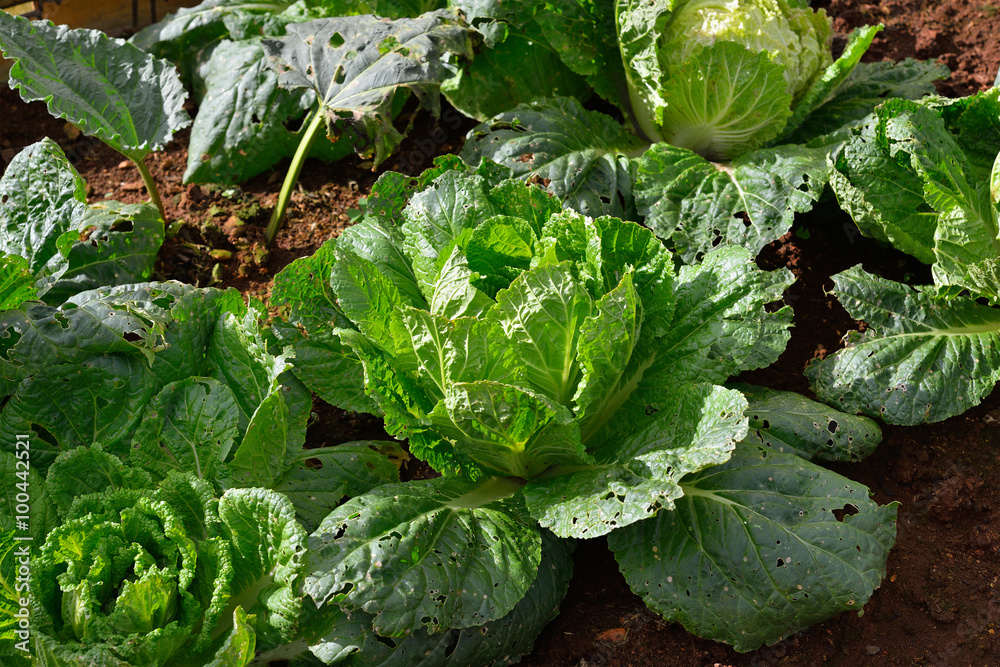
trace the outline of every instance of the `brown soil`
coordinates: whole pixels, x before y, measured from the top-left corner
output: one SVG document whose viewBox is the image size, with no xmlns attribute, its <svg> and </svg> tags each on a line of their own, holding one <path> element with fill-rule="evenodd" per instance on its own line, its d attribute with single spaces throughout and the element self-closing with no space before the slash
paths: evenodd
<svg viewBox="0 0 1000 667">
<path fill-rule="evenodd" d="M 1000 419 L 1000 392 L 994 392 L 981 406 L 943 423 L 918 427 L 885 427 L 883 444 L 863 463 L 833 466 L 838 472 L 867 484 L 880 504 L 899 500 L 898 541 L 889 558 L 887 579 L 859 615 L 848 612 L 767 648 L 742 655 L 719 643 L 701 640 L 652 613 L 628 589 L 602 539 L 580 542 L 575 557 L 575 575 L 560 615 L 539 637 L 534 652 L 521 663 L 531 667 L 644 667 L 770 665 L 1000 665 Z M 274 248 L 266 252 L 260 241 L 287 163 L 238 187 L 184 186 L 180 181 L 186 159 L 186 133 L 149 161 L 176 232 L 160 253 L 156 278 L 173 278 L 199 285 L 229 286 L 265 299 L 273 276 L 292 259 L 308 255 L 349 223 L 359 196 L 367 194 L 377 175 L 369 164 L 354 158 L 330 165 L 312 161 L 306 165 L 286 223 Z M 810 359 L 839 349 L 842 335 L 858 326 L 827 292 L 833 287 L 829 276 L 860 262 L 869 270 L 891 278 L 927 282 L 927 267 L 858 235 L 849 219 L 829 200 L 798 220 L 794 232 L 765 249 L 758 262 L 765 268 L 789 267 L 799 279 L 786 295 L 796 312 L 791 344 L 775 366 L 739 378 L 777 388 L 809 393 L 801 370 Z M 866 59 L 937 58 L 953 69 L 952 77 L 938 86 L 940 94 L 965 96 L 992 84 L 1000 63 L 996 35 L 1000 33 L 1000 4 L 995 0 L 892 0 L 878 4 L 850 0 L 821 0 L 841 34 L 864 23 L 886 23 Z M 0 90 L 0 172 L 20 149 L 47 134 L 62 145 L 90 185 L 90 199 L 144 200 L 141 182 L 135 168 L 101 143 L 79 136 L 63 122 L 50 118 L 42 104 L 24 105 L 12 91 Z M 439 121 L 421 113 L 410 139 L 382 168 L 418 174 L 437 153 L 456 152 L 472 123 L 448 109 Z M 309 432 L 309 446 L 331 445 L 353 438 L 385 438 L 377 420 L 344 412 L 318 402 Z"/>
</svg>

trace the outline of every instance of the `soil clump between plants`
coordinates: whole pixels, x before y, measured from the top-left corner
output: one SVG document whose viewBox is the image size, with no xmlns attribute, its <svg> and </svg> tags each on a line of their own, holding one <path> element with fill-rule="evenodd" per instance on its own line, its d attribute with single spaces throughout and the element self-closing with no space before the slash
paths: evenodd
<svg viewBox="0 0 1000 667">
<path fill-rule="evenodd" d="M 534 652 L 520 663 L 529 667 L 653 667 L 767 665 L 1000 665 L 1000 392 L 995 392 L 978 407 L 942 423 L 913 427 L 883 427 L 884 440 L 872 457 L 860 463 L 831 465 L 834 470 L 869 487 L 878 503 L 899 502 L 898 539 L 888 561 L 887 578 L 865 606 L 863 616 L 847 612 L 759 651 L 739 655 L 727 646 L 694 637 L 677 624 L 666 623 L 629 590 L 602 538 L 578 542 L 573 581 L 558 618 L 538 637 Z M 308 160 L 276 244 L 266 250 L 262 235 L 288 162 L 238 186 L 182 185 L 188 131 L 148 160 L 173 226 L 159 257 L 154 279 L 174 279 L 200 286 L 232 287 L 249 296 L 266 300 L 274 275 L 294 259 L 308 255 L 352 222 L 359 197 L 366 196 L 381 170 L 395 170 L 414 175 L 430 165 L 434 155 L 458 152 L 472 123 L 447 106 L 440 120 L 421 112 L 410 137 L 376 174 L 369 163 L 353 157 L 331 164 Z M 739 380 L 810 394 L 802 370 L 809 360 L 840 350 L 842 335 L 859 327 L 828 292 L 834 287 L 830 276 L 861 262 L 866 270 L 897 280 L 930 283 L 928 267 L 860 235 L 833 199 L 824 199 L 811 213 L 798 216 L 792 232 L 763 250 L 757 262 L 765 269 L 788 267 L 798 278 L 784 298 L 796 312 L 789 348 L 772 367 L 741 376 Z M 885 23 L 864 60 L 937 59 L 952 68 L 951 78 L 938 84 L 941 95 L 965 96 L 992 85 L 1000 64 L 1000 2 L 890 0 L 882 3 L 824 0 L 813 5 L 827 9 L 841 40 L 856 25 Z M 48 135 L 60 144 L 89 184 L 88 200 L 145 201 L 139 173 L 122 156 L 48 114 L 42 103 L 23 104 L 16 93 L 0 85 L 0 171 L 22 147 Z M 349 440 L 386 438 L 379 419 L 340 411 L 317 400 L 308 433 L 308 447 L 332 446 Z M 403 473 L 423 477 L 427 469 L 414 464 Z"/>
</svg>

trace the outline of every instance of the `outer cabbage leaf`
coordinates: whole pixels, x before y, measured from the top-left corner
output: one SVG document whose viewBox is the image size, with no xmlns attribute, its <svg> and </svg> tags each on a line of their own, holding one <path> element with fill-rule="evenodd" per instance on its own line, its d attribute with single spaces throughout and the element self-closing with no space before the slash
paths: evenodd
<svg viewBox="0 0 1000 667">
<path fill-rule="evenodd" d="M 33 374 L 62 363 L 78 363 L 98 354 L 112 354 L 139 355 L 149 359 L 162 341 L 158 333 L 167 323 L 167 313 L 161 309 L 143 311 L 141 303 L 124 299 L 117 309 L 96 310 L 86 307 L 87 301 L 82 302 L 83 307 L 56 308 L 36 302 L 27 302 L 17 309 L 0 312 L 0 369 L 3 375 L 3 394 L 10 394 L 21 380 Z M 87 292 L 83 297 L 94 296 L 99 293 Z"/>
<path fill-rule="evenodd" d="M 279 320 L 274 321 L 272 331 L 282 344 L 294 348 L 295 356 L 290 359 L 295 376 L 311 390 L 330 404 L 358 412 L 377 413 L 378 409 L 374 402 L 364 394 L 364 372 L 360 361 L 352 349 L 343 343 L 333 328 L 352 326 L 336 302 L 331 283 L 332 270 L 335 263 L 335 240 L 330 239 L 311 256 L 295 260 L 275 277 L 270 303 L 273 307 L 288 307 L 287 323 Z"/>
<path fill-rule="evenodd" d="M 396 90 L 405 86 L 436 114 L 438 110 L 438 89 L 442 80 L 451 74 L 444 60 L 451 54 L 461 57 L 471 57 L 471 45 L 466 29 L 448 12 L 428 13 L 416 19 L 385 20 L 370 16 L 321 19 L 303 24 L 291 24 L 283 41 L 264 40 L 262 44 L 278 75 L 279 85 L 291 89 L 302 88 L 315 92 L 327 124 L 327 135 L 335 142 L 339 137 L 360 154 L 373 157 L 376 165 L 385 159 L 404 137 L 391 122 L 391 104 Z"/>
<path fill-rule="evenodd" d="M 698 635 L 730 643 L 739 651 L 750 651 L 846 610 L 860 610 L 885 575 L 886 559 L 895 538 L 896 503 L 880 507 L 870 500 L 866 488 L 797 457 L 754 446 L 740 445 L 728 462 L 690 475 L 682 481 L 684 493 L 673 510 L 613 533 L 608 541 L 630 586 L 655 610 Z"/>
<path fill-rule="evenodd" d="M 676 286 L 677 303 L 673 325 L 661 343 L 654 370 L 671 384 L 680 381 L 704 381 L 720 383 L 741 371 L 764 367 L 774 362 L 784 349 L 790 336 L 791 308 L 787 306 L 772 311 L 768 305 L 781 300 L 784 290 L 795 280 L 788 270 L 765 272 L 757 268 L 748 252 L 739 247 L 724 247 L 709 253 L 699 265 L 681 267 Z"/>
<path fill-rule="evenodd" d="M 1000 227 L 996 206 L 1000 198 L 995 160 L 1000 148 L 1000 91 L 993 90 L 956 103 L 929 101 L 922 104 L 893 99 L 881 106 L 865 126 L 854 133 L 837 162 L 838 178 L 831 182 L 845 209 L 856 219 L 861 230 L 892 244 L 926 262 L 933 262 L 934 281 L 939 285 L 955 285 L 996 300 L 1000 295 L 993 274 L 1000 259 Z"/>
<path fill-rule="evenodd" d="M 165 386 L 145 407 L 143 418 L 135 434 L 133 447 L 129 454 L 130 463 L 153 474 L 158 481 L 166 477 L 170 471 L 187 472 L 213 483 L 220 480 L 224 462 L 239 435 L 238 423 L 239 411 L 232 390 L 215 380 L 208 378 L 189 378 Z"/>
<path fill-rule="evenodd" d="M 293 156 L 301 138 L 300 133 L 289 130 L 285 125 L 303 116 L 315 104 L 315 93 L 311 91 L 290 91 L 279 87 L 276 73 L 268 66 L 263 49 L 258 40 L 243 40 L 236 42 L 224 41 L 215 49 L 204 67 L 205 83 L 208 91 L 200 106 L 192 128 L 184 182 L 237 183 L 248 179 L 266 170 L 283 158 Z M 325 141 L 313 144 L 312 155 L 333 161 L 347 155 L 351 147 L 345 142 L 331 145 Z"/>
<path fill-rule="evenodd" d="M 1000 310 L 979 304 L 971 297 L 936 294 L 933 288 L 913 288 L 867 274 L 858 266 L 834 276 L 836 295 L 853 318 L 867 321 L 868 327 L 863 334 L 848 333 L 846 348 L 808 366 L 805 372 L 818 399 L 847 410 L 865 413 L 895 424 L 913 424 L 939 421 L 961 413 L 980 402 L 1000 379 Z"/>
<path fill-rule="evenodd" d="M 0 440 L 4 449 L 14 451 L 15 434 L 33 434 L 33 455 L 32 465 L 44 470 L 58 452 L 95 444 L 122 455 L 128 451 L 133 433 L 142 417 L 142 409 L 158 391 L 158 385 L 145 360 L 137 357 L 114 354 L 94 357 L 79 364 L 59 364 L 23 380 L 0 414 Z"/>
<path fill-rule="evenodd" d="M 557 615 L 559 605 L 565 595 L 572 572 L 571 541 L 554 538 L 549 532 L 542 531 L 542 554 L 537 576 L 520 602 L 504 617 L 473 628 L 448 630 L 438 634 L 429 634 L 422 628 L 402 640 L 378 636 L 373 630 L 371 616 L 361 611 L 342 612 L 338 623 L 309 649 L 315 656 L 328 664 L 342 664 L 348 667 L 410 667 L 417 664 L 427 667 L 449 664 L 462 665 L 507 665 L 517 663 L 520 657 L 530 651 L 535 638 L 549 621 Z"/>
<path fill-rule="evenodd" d="M 0 45 L 7 57 L 15 60 L 10 76 L 26 101 L 44 100 L 52 114 L 76 124 L 85 134 L 96 136 L 116 150 L 136 161 L 165 145 L 174 133 L 191 122 L 182 106 L 186 95 L 175 69 L 168 62 L 154 58 L 133 45 L 107 37 L 103 32 L 91 30 L 73 30 L 44 21 L 33 21 L 3 13 L 0 17 Z"/>
<path fill-rule="evenodd" d="M 276 492 L 264 489 L 230 489 L 219 499 L 219 519 L 227 527 L 232 547 L 233 565 L 232 596 L 228 606 L 240 605 L 256 615 L 255 629 L 260 644 L 270 646 L 290 641 L 298 636 L 298 623 L 302 608 L 299 588 L 306 564 L 307 534 L 295 519 L 295 511 L 288 499 Z"/>
<path fill-rule="evenodd" d="M 514 177 L 539 181 L 568 207 L 590 216 L 609 215 L 624 218 L 634 218 L 635 206 L 632 190 L 636 167 L 632 159 L 639 156 L 648 144 L 627 132 L 623 127 L 606 115 L 584 109 L 577 99 L 561 97 L 522 105 L 497 116 L 471 130 L 462 153 L 463 160 L 476 165 L 485 158 L 512 169 Z"/>
<path fill-rule="evenodd" d="M 453 78 L 442 83 L 442 90 L 451 104 L 468 116 L 484 120 L 524 102 L 557 95 L 586 98 L 590 90 L 583 78 L 566 67 L 561 60 L 559 50 L 545 38 L 552 33 L 545 33 L 530 15 L 537 9 L 524 1 L 513 5 L 523 14 L 509 16 L 511 3 L 492 3 L 484 15 L 484 3 L 451 0 L 449 6 L 463 10 L 473 27 L 479 27 L 486 38 L 489 48 L 484 49 Z M 486 14 L 491 15 L 504 20 L 490 20 Z M 496 37 L 490 45 L 490 36 Z"/>
<path fill-rule="evenodd" d="M 529 511 L 542 525 L 562 537 L 596 537 L 654 516 L 661 510 L 672 509 L 683 491 L 678 481 L 685 475 L 707 466 L 726 462 L 736 442 L 746 435 L 746 420 L 742 415 L 747 403 L 738 392 L 711 385 L 675 384 L 662 400 L 669 407 L 635 424 L 633 433 L 621 442 L 607 443 L 599 454 L 610 462 L 531 482 L 524 491 Z"/>
<path fill-rule="evenodd" d="M 441 478 L 380 487 L 348 501 L 328 516 L 309 539 L 309 571 L 303 590 L 319 605 L 338 604 L 346 609 L 359 608 L 374 615 L 374 627 L 381 635 L 400 636 L 423 625 L 433 631 L 474 626 L 505 616 L 524 595 L 537 574 L 541 555 L 541 537 L 537 529 L 523 522 L 513 501 L 497 500 L 513 493 L 518 486 L 504 480 L 492 480 L 480 485 L 456 479 Z"/>
<path fill-rule="evenodd" d="M 816 458 L 831 461 L 858 461 L 870 455 L 881 440 L 881 430 L 872 419 L 842 412 L 793 392 L 778 391 L 741 383 L 727 385 L 742 392 L 750 403 L 746 413 L 749 418 L 750 431 L 744 443 L 768 447 L 778 452 L 794 454 L 807 459 Z"/>
<path fill-rule="evenodd" d="M 136 282 L 148 279 L 164 237 L 163 223 L 154 207 L 146 205 L 124 205 L 117 202 L 105 202 L 92 206 L 87 205 L 86 184 L 54 141 L 47 138 L 28 147 L 12 160 L 0 181 L 0 251 L 18 255 L 28 260 L 30 270 L 36 279 L 39 291 L 49 303 L 60 303 L 73 294 L 102 286 Z"/>
<path fill-rule="evenodd" d="M 823 192 L 829 173 L 826 149 L 791 145 L 780 146 L 747 153 L 726 164 L 713 163 L 688 150 L 664 144 L 656 144 L 643 155 L 637 168 L 635 191 L 637 209 L 647 225 L 660 237 L 671 241 L 685 263 L 693 263 L 721 244 L 742 245 L 756 255 L 765 245 L 784 235 L 791 227 L 795 214 L 810 210 Z"/>
<path fill-rule="evenodd" d="M 23 461 L 21 465 L 16 464 L 18 460 L 13 452 L 0 451 L 0 473 L 9 481 L 0 492 L 0 534 L 17 529 L 16 518 L 24 515 L 17 511 L 17 497 L 19 493 L 28 493 L 31 500 L 28 516 L 28 533 L 36 544 L 42 543 L 48 532 L 57 525 L 58 520 L 55 505 L 50 496 L 43 477 L 38 468 L 29 466 L 26 472 Z"/>
<path fill-rule="evenodd" d="M 935 92 L 934 81 L 948 77 L 949 72 L 946 66 L 936 61 L 917 61 L 909 58 L 899 62 L 887 61 L 859 63 L 828 99 L 805 116 L 802 125 L 782 139 L 789 143 L 802 144 L 836 131 L 852 121 L 860 121 L 872 112 L 878 105 L 891 98 L 919 99 Z"/>
<path fill-rule="evenodd" d="M 345 497 L 361 495 L 380 485 L 399 481 L 399 470 L 393 459 L 406 459 L 407 455 L 397 442 L 358 441 L 314 449 L 303 450 L 284 474 L 274 485 L 274 490 L 286 496 L 294 505 L 298 519 L 307 530 L 312 531 Z"/>
</svg>

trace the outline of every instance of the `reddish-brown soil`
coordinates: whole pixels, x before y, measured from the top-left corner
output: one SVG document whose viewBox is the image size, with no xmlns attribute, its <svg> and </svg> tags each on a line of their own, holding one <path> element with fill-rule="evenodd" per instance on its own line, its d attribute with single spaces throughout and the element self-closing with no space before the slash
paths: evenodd
<svg viewBox="0 0 1000 667">
<path fill-rule="evenodd" d="M 884 428 L 884 440 L 874 455 L 863 463 L 832 466 L 840 473 L 867 484 L 879 503 L 900 502 L 897 544 L 889 558 L 887 578 L 860 615 L 848 612 L 762 650 L 740 655 L 721 643 L 699 640 L 675 624 L 665 623 L 629 591 L 602 539 L 579 543 L 574 578 L 560 616 L 539 636 L 534 653 L 522 661 L 530 667 L 644 667 L 770 665 L 1000 665 L 1000 391 L 995 393 L 965 415 L 930 426 Z M 184 186 L 180 181 L 186 158 L 186 132 L 166 149 L 149 160 L 176 232 L 161 251 L 156 278 L 173 278 L 200 285 L 233 286 L 247 294 L 266 298 L 273 275 L 291 260 L 309 254 L 348 224 L 358 197 L 366 194 L 377 176 L 368 164 L 354 158 L 331 165 L 310 161 L 303 172 L 286 224 L 270 252 L 260 241 L 284 174 L 282 165 L 238 187 Z M 929 275 L 925 266 L 860 236 L 833 201 L 825 201 L 797 221 L 794 232 L 765 249 L 758 262 L 765 268 L 789 267 L 798 279 L 785 298 L 795 308 L 795 326 L 789 348 L 773 367 L 743 376 L 742 380 L 809 393 L 801 370 L 810 359 L 837 350 L 843 333 L 858 326 L 831 296 L 831 275 L 857 263 L 890 278 L 920 281 Z M 1000 65 L 1000 3 L 995 0 L 891 0 L 879 4 L 848 0 L 821 0 L 840 35 L 861 24 L 881 22 L 886 25 L 866 59 L 936 58 L 953 69 L 952 77 L 938 85 L 941 95 L 964 96 L 991 85 Z M 49 116 L 42 104 L 24 105 L 13 92 L 0 89 L 0 172 L 19 149 L 48 134 L 62 145 L 90 184 L 90 199 L 143 200 L 139 174 L 117 154 Z M 450 110 L 439 121 L 422 114 L 401 152 L 379 168 L 415 173 L 429 165 L 434 154 L 457 151 L 471 123 Z M 378 421 L 317 403 L 308 444 L 319 447 L 358 437 L 384 437 Z"/>
</svg>

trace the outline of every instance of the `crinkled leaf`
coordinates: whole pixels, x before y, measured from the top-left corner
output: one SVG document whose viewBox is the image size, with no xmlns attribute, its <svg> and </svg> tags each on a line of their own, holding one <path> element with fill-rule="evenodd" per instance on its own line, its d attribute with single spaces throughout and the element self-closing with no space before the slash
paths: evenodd
<svg viewBox="0 0 1000 667">
<path fill-rule="evenodd" d="M 55 242 L 66 230 L 71 228 L 70 221 L 79 217 L 86 206 L 86 182 L 69 162 L 61 148 L 51 138 L 45 138 L 21 151 L 13 158 L 0 179 L 0 251 L 20 256 L 27 260 L 32 274 L 39 274 L 50 259 L 59 253 Z"/>
<path fill-rule="evenodd" d="M 315 102 L 314 91 L 288 90 L 279 87 L 277 75 L 267 64 L 263 48 L 258 40 L 231 42 L 227 40 L 214 49 L 204 69 L 207 92 L 201 103 L 192 127 L 184 182 L 239 183 L 265 171 L 283 158 L 293 156 L 301 140 L 301 131 L 291 131 L 287 126 L 305 115 Z M 335 144 L 317 141 L 310 154 L 332 160 L 342 158 L 351 151 L 346 141 Z"/>
<path fill-rule="evenodd" d="M 259 320 L 263 315 L 262 306 L 254 304 L 241 314 L 226 312 L 220 313 L 207 348 L 207 357 L 211 366 L 208 375 L 228 386 L 233 391 L 239 411 L 241 431 L 246 430 L 251 418 L 263 401 L 275 391 L 278 376 L 291 366 L 283 356 L 273 356 L 267 352 L 267 347 L 260 330 Z"/>
<path fill-rule="evenodd" d="M 31 272 L 38 281 L 39 291 L 49 303 L 60 303 L 77 292 L 107 285 L 138 282 L 149 278 L 164 236 L 163 224 L 155 208 L 147 205 L 124 205 L 117 202 L 105 202 L 92 206 L 87 206 L 86 185 L 58 145 L 48 138 L 30 146 L 16 156 L 0 180 L 0 251 L 19 255 L 28 260 Z"/>
<path fill-rule="evenodd" d="M 766 306 L 781 300 L 784 290 L 795 280 L 788 270 L 763 271 L 756 267 L 750 254 L 742 248 L 730 247 L 710 252 L 699 265 L 681 267 L 677 281 L 676 292 L 677 303 L 673 325 L 661 344 L 655 368 L 658 378 L 669 383 L 685 380 L 722 383 L 730 376 L 746 370 L 764 367 L 774 362 L 784 349 L 790 336 L 792 309 L 786 305 L 774 311 Z"/>
<path fill-rule="evenodd" d="M 433 299 L 437 279 L 443 265 L 447 261 L 456 245 L 476 228 L 497 213 L 487 193 L 489 185 L 481 177 L 468 175 L 462 172 L 452 170 L 441 174 L 427 188 L 413 195 L 403 211 L 403 222 L 404 250 L 409 259 L 421 290 L 428 302 Z"/>
<path fill-rule="evenodd" d="M 506 616 L 478 627 L 463 629 L 451 629 L 433 635 L 421 628 L 404 639 L 387 640 L 373 632 L 371 615 L 360 611 L 340 612 L 338 621 L 310 650 L 318 658 L 328 664 L 337 664 L 338 657 L 353 667 L 399 667 L 416 664 L 505 665 L 516 663 L 522 655 L 530 651 L 536 637 L 550 620 L 556 616 L 560 604 L 566 593 L 573 568 L 571 556 L 572 541 L 554 538 L 548 531 L 542 531 L 542 554 L 537 576 L 522 599 Z"/>
<path fill-rule="evenodd" d="M 35 279 L 30 272 L 27 261 L 18 255 L 0 255 L 0 310 L 16 309 L 27 301 L 38 299 L 37 291 L 34 286 Z"/>
<path fill-rule="evenodd" d="M 189 378 L 165 386 L 145 407 L 143 419 L 135 434 L 133 447 L 129 454 L 130 463 L 152 473 L 159 479 L 165 478 L 170 471 L 189 472 L 212 483 L 219 482 L 220 468 L 239 436 L 238 424 L 239 412 L 232 391 L 226 386 L 211 378 Z"/>
<path fill-rule="evenodd" d="M 801 100 L 799 100 L 789 117 L 784 135 L 786 137 L 796 130 L 810 114 L 831 100 L 853 71 L 877 34 L 882 29 L 882 25 L 859 27 L 851 33 L 840 57 L 826 68 L 822 75 L 814 81 Z"/>
<path fill-rule="evenodd" d="M 306 566 L 307 533 L 296 521 L 294 508 L 285 496 L 266 489 L 230 489 L 219 501 L 219 518 L 229 528 L 233 558 L 232 603 L 239 604 L 257 617 L 255 627 L 260 645 L 272 645 L 290 641 L 297 636 L 298 621 L 303 606 L 298 587 Z"/>
<path fill-rule="evenodd" d="M 429 306 L 430 312 L 450 318 L 479 317 L 494 306 L 494 302 L 490 295 L 475 285 L 476 274 L 470 270 L 465 253 L 456 247 L 441 265 Z"/>
<path fill-rule="evenodd" d="M 348 228 L 337 240 L 337 248 L 345 252 L 350 252 L 359 258 L 375 265 L 382 275 L 388 277 L 399 291 L 401 299 L 400 303 L 420 307 L 426 307 L 427 303 L 421 291 L 413 268 L 403 250 L 403 236 L 398 230 L 364 221 Z"/>
<path fill-rule="evenodd" d="M 390 456 L 405 458 L 406 454 L 396 442 L 356 441 L 329 447 L 305 450 L 293 461 L 292 466 L 274 485 L 274 490 L 289 498 L 295 508 L 297 517 L 307 530 L 314 530 L 320 523 L 345 497 L 361 495 L 380 485 L 399 481 L 399 469 Z"/>
<path fill-rule="evenodd" d="M 745 153 L 730 163 L 713 163 L 688 150 L 665 144 L 655 144 L 643 156 L 638 165 L 635 189 L 636 205 L 646 224 L 661 238 L 670 240 L 685 263 L 693 263 L 721 244 L 742 245 L 755 254 L 766 245 L 784 235 L 790 228 L 795 214 L 808 211 L 822 193 L 828 177 L 827 151 L 823 148 L 787 145 Z"/>
<path fill-rule="evenodd" d="M 320 605 L 336 603 L 348 609 L 359 608 L 374 615 L 374 628 L 385 636 L 400 636 L 424 626 L 432 631 L 481 625 L 510 613 L 537 575 L 541 554 L 541 536 L 536 528 L 521 521 L 510 501 L 498 501 L 516 490 L 516 485 L 494 480 L 482 486 L 459 480 L 440 478 L 403 484 L 385 485 L 345 503 L 327 517 L 309 539 L 309 571 L 303 590 Z"/>
<path fill-rule="evenodd" d="M 581 328 L 594 311 L 594 302 L 583 285 L 572 276 L 568 261 L 553 265 L 544 265 L 523 273 L 507 288 L 498 294 L 495 308 L 488 316 L 500 323 L 506 336 L 511 339 L 516 354 L 525 368 L 525 378 L 535 389 L 561 404 L 570 407 L 583 371 L 576 358 L 577 342 L 581 334 Z"/>
<path fill-rule="evenodd" d="M 734 383 L 727 386 L 742 392 L 750 403 L 746 413 L 749 419 L 750 432 L 744 442 L 748 444 L 762 445 L 781 453 L 791 453 L 807 459 L 816 458 L 831 461 L 858 461 L 870 455 L 881 440 L 881 431 L 876 423 L 868 418 L 842 412 L 793 392 L 777 391 L 748 384 Z"/>
<path fill-rule="evenodd" d="M 887 554 L 895 539 L 896 503 L 880 507 L 869 499 L 869 489 L 795 456 L 743 444 L 727 463 L 705 469 L 682 480 L 684 496 L 677 501 L 675 509 L 613 533 L 608 541 L 631 588 L 643 597 L 647 605 L 671 621 L 678 621 L 697 635 L 733 644 L 738 651 L 747 651 L 775 642 L 792 633 L 846 610 L 860 610 L 885 576 Z"/>
<path fill-rule="evenodd" d="M 625 274 L 618 285 L 598 300 L 594 306 L 594 312 L 586 318 L 580 327 L 580 336 L 577 343 L 577 357 L 580 367 L 580 381 L 573 398 L 575 416 L 581 423 L 585 438 L 595 422 L 601 422 L 605 417 L 601 410 L 607 407 L 606 400 L 612 390 L 620 381 L 627 368 L 642 330 L 643 312 L 641 301 L 634 284 L 634 271 L 630 269 Z"/>
<path fill-rule="evenodd" d="M 21 383 L 0 414 L 0 437 L 5 449 L 13 450 L 14 433 L 37 433 L 33 445 L 36 455 L 33 465 L 41 467 L 51 460 L 52 454 L 82 446 L 99 445 L 112 452 L 125 455 L 133 433 L 142 416 L 142 409 L 159 388 L 144 359 L 122 355 L 103 355 L 75 364 L 60 364 L 27 378 Z"/>
<path fill-rule="evenodd" d="M 426 188 L 429 183 L 448 171 L 468 171 L 467 165 L 455 155 L 447 154 L 433 158 L 434 166 L 425 170 L 418 176 L 408 176 L 395 172 L 384 172 L 372 187 L 365 206 L 365 220 L 389 229 L 398 227 L 403 223 L 402 211 L 414 194 Z"/>
<path fill-rule="evenodd" d="M 81 446 L 62 455 L 50 466 L 46 484 L 46 489 L 61 518 L 65 520 L 74 500 L 79 497 L 120 489 L 151 489 L 153 485 L 150 475 L 144 470 L 125 465 L 119 458 L 103 451 L 98 447 Z"/>
<path fill-rule="evenodd" d="M 514 349 L 496 321 L 465 318 L 454 320 L 419 309 L 406 309 L 401 316 L 405 330 L 423 376 L 436 386 L 435 399 L 442 399 L 451 383 L 485 381 L 513 383 L 520 375 Z"/>
<path fill-rule="evenodd" d="M 530 478 L 552 465 L 588 464 L 593 460 L 585 453 L 576 422 L 568 409 L 536 394 L 512 386 L 490 381 L 452 383 L 429 417 L 438 433 L 454 443 L 461 454 L 479 464 L 515 477 Z"/>
<path fill-rule="evenodd" d="M 919 61 L 908 58 L 898 62 L 890 61 L 859 63 L 847 78 L 823 104 L 806 115 L 802 124 L 787 137 L 787 143 L 803 144 L 813 139 L 836 131 L 848 123 L 861 120 L 887 99 L 894 98 L 919 99 L 924 96 L 935 92 L 934 81 L 945 78 L 949 75 L 948 67 L 937 61 Z"/>
<path fill-rule="evenodd" d="M 0 489 L 0 533 L 17 529 L 16 517 L 24 516 L 16 508 L 23 503 L 17 502 L 18 494 L 27 493 L 30 499 L 27 531 L 20 531 L 21 536 L 30 535 L 36 544 L 40 545 L 49 531 L 57 525 L 58 521 L 55 505 L 51 498 L 43 477 L 38 468 L 33 466 L 30 433 L 23 433 L 29 437 L 18 451 L 28 451 L 27 458 L 22 453 L 18 459 L 15 451 L 0 450 L 0 473 L 7 482 Z"/>
<path fill-rule="evenodd" d="M 711 385 L 678 384 L 672 387 L 662 401 L 668 408 L 636 423 L 631 433 L 618 442 L 606 443 L 599 455 L 605 464 L 528 484 L 524 492 L 529 511 L 542 525 L 562 537 L 596 537 L 656 515 L 661 510 L 674 508 L 674 501 L 683 494 L 679 481 L 684 475 L 727 460 L 734 446 L 746 434 L 746 422 L 743 413 L 747 401 L 738 392 Z"/>
<path fill-rule="evenodd" d="M 951 298 L 935 294 L 933 289 L 917 289 L 870 275 L 857 266 L 834 276 L 836 295 L 853 318 L 866 321 L 868 327 L 863 334 L 848 333 L 846 348 L 808 366 L 806 374 L 818 398 L 845 410 L 864 413 L 894 424 L 914 424 L 939 421 L 960 414 L 981 401 L 1000 380 L 1000 310 L 979 304 L 971 297 L 960 296 Z"/>
<path fill-rule="evenodd" d="M 568 207 L 590 216 L 611 215 L 623 218 L 634 218 L 636 209 L 633 193 L 636 166 L 634 160 L 648 146 L 605 114 L 584 109 L 577 99 L 561 97 L 522 105 L 501 114 L 471 130 L 461 155 L 468 163 L 477 164 L 486 158 L 511 169 L 517 178 L 538 180 Z"/>
<path fill-rule="evenodd" d="M 393 324 L 398 306 L 404 302 L 399 290 L 391 280 L 378 270 L 378 265 L 359 257 L 349 249 L 342 250 L 338 248 L 337 257 L 331 282 L 338 300 L 338 304 L 344 313 L 363 334 L 383 351 L 395 353 L 399 346 L 393 334 Z"/>
<path fill-rule="evenodd" d="M 937 215 L 924 200 L 922 179 L 912 169 L 905 153 L 894 155 L 885 150 L 877 131 L 879 124 L 877 117 L 872 115 L 867 122 L 855 129 L 835 156 L 834 167 L 830 172 L 830 184 L 841 208 L 850 215 L 862 234 L 886 242 L 926 263 L 934 263 L 933 249 Z"/>
<path fill-rule="evenodd" d="M 467 31 L 451 13 L 441 11 L 427 14 L 415 19 L 388 20 L 369 16 L 323 19 L 289 26 L 283 40 L 264 40 L 262 44 L 278 76 L 279 86 L 314 90 L 327 123 L 327 134 L 331 139 L 344 141 L 360 154 L 373 157 L 377 165 L 392 152 L 404 136 L 392 125 L 391 106 L 395 91 L 403 86 L 414 93 L 424 106 L 437 113 L 440 104 L 437 97 L 441 81 L 451 74 L 446 61 L 450 56 L 471 57 L 471 44 Z"/>
<path fill-rule="evenodd" d="M 176 131 L 188 125 L 191 119 L 183 109 L 186 93 L 173 66 L 168 62 L 154 58 L 133 45 L 110 38 L 101 31 L 79 29 L 74 30 L 45 21 L 33 21 L 3 13 L 0 18 L 0 47 L 8 58 L 15 60 L 9 76 L 25 101 L 44 100 L 52 114 L 76 125 L 86 134 L 95 136 L 133 160 L 140 160 L 148 153 L 163 147 Z"/>
</svg>

